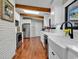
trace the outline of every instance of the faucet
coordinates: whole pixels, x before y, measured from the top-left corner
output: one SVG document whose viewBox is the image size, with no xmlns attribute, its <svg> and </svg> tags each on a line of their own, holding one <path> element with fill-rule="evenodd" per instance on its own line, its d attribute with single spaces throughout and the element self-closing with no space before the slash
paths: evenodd
<svg viewBox="0 0 79 59">
<path fill-rule="evenodd" d="M 72 40 L 73 38 L 73 26 L 71 22 L 65 21 L 67 22 L 62 23 L 61 27 L 59 28 L 62 29 L 63 29 L 63 25 L 68 23 L 72 26 L 70 28 L 71 30 L 71 34 L 69 31 L 69 35 Z M 64 28 L 67 29 L 69 28 Z"/>
</svg>

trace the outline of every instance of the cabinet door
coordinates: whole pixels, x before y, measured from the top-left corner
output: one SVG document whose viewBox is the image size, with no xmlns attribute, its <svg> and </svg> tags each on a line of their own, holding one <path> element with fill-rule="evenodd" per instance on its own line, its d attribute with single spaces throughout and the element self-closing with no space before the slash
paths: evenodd
<svg viewBox="0 0 79 59">
<path fill-rule="evenodd" d="M 52 50 L 50 46 L 49 47 L 48 51 L 49 49 L 48 53 L 49 51 L 49 59 L 60 59 L 54 51 Z"/>
<path fill-rule="evenodd" d="M 78 56 L 71 51 L 68 51 L 68 59 L 78 59 Z"/>
</svg>

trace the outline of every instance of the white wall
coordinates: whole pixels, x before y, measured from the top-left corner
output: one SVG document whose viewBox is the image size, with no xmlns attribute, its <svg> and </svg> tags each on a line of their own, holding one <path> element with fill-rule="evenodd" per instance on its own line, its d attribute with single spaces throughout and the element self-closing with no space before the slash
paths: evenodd
<svg viewBox="0 0 79 59">
<path fill-rule="evenodd" d="M 54 0 L 51 7 L 51 13 L 54 12 L 54 14 L 51 14 L 51 18 L 52 22 L 51 20 L 52 24 L 53 25 L 57 25 L 62 23 L 63 21 L 63 15 L 62 17 L 63 13 L 63 1 L 61 0 Z"/>
<path fill-rule="evenodd" d="M 23 19 L 22 15 L 20 18 L 21 20 L 20 19 L 21 22 L 20 26 L 21 28 L 21 32 L 22 30 L 22 24 L 26 23 L 30 23 L 31 25 L 31 19 Z"/>
<path fill-rule="evenodd" d="M 36 20 L 32 20 L 31 26 L 30 29 L 31 37 L 40 36 L 41 35 L 40 31 L 41 33 L 42 25 L 42 21 Z"/>
<path fill-rule="evenodd" d="M 64 4 L 69 0 L 63 0 L 63 4 Z"/>
<path fill-rule="evenodd" d="M 44 26 L 48 27 L 49 25 L 49 15 L 45 15 L 44 18 Z"/>
<path fill-rule="evenodd" d="M 31 23 L 31 19 L 24 19 L 23 21 L 22 19 L 22 24 L 27 23 Z"/>
<path fill-rule="evenodd" d="M 4 21 L 1 19 L 0 20 L 0 59 L 11 59 L 15 53 L 16 43 L 16 37 L 15 28 L 15 24 L 10 22 Z"/>
<path fill-rule="evenodd" d="M 13 22 L 14 23 L 10 22 L 0 19 L 0 59 L 12 59 L 13 55 L 15 54 L 16 42 L 16 38 L 15 27 L 15 23 Z M 14 6 L 14 1 L 15 0 L 11 0 L 9 1 L 13 3 Z"/>
<path fill-rule="evenodd" d="M 36 21 L 35 25 L 36 29 L 36 36 L 40 36 L 41 35 L 40 31 L 42 30 L 42 21 Z"/>
<path fill-rule="evenodd" d="M 54 0 L 51 6 L 51 14 L 49 15 L 45 15 L 44 18 L 44 26 L 49 26 L 49 19 L 51 19 L 51 25 L 52 27 L 60 25 L 64 22 L 63 12 L 64 14 L 63 5 L 63 0 Z"/>
<path fill-rule="evenodd" d="M 75 0 L 69 0 L 64 4 L 64 8 L 65 7 L 74 1 Z"/>
<path fill-rule="evenodd" d="M 21 17 L 21 27 L 22 25 L 22 24 L 26 23 L 30 23 L 30 37 L 40 36 L 41 35 L 40 32 L 42 28 L 42 21 L 40 20 L 26 19 L 23 19 L 23 17 Z"/>
<path fill-rule="evenodd" d="M 19 13 L 15 12 L 15 20 L 16 20 L 20 21 L 20 17 Z"/>
<path fill-rule="evenodd" d="M 63 6 L 63 18 L 65 21 L 65 7 L 74 1 L 75 0 L 68 0 Z"/>
<path fill-rule="evenodd" d="M 64 5 L 63 2 L 63 0 L 54 0 L 51 7 L 51 12 L 54 12 L 54 14 L 51 14 L 52 24 L 52 25 L 56 25 L 57 27 L 60 26 L 64 21 L 65 23 L 65 7 L 71 3 L 71 2 L 75 0 L 69 0 L 65 1 Z M 74 30 L 74 34 L 73 32 L 74 36 L 74 39 L 78 39 L 78 30 Z"/>
<path fill-rule="evenodd" d="M 19 26 L 22 26 L 21 25 L 21 23 L 20 14 L 15 11 L 15 20 L 19 21 Z M 15 27 L 16 31 L 16 34 L 18 32 L 17 29 L 17 27 Z M 21 27 L 20 27 L 20 31 L 21 29 Z"/>
</svg>

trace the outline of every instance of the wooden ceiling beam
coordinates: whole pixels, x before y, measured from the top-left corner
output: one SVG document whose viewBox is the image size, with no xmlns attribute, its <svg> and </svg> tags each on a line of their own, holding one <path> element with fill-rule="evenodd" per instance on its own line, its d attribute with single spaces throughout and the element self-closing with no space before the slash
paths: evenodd
<svg viewBox="0 0 79 59">
<path fill-rule="evenodd" d="M 43 19 L 45 18 L 42 16 L 32 14 L 28 14 L 20 13 L 21 16 L 26 16 L 38 18 Z"/>
<path fill-rule="evenodd" d="M 28 10 L 32 10 L 45 12 L 50 12 L 50 8 L 45 8 L 41 7 L 31 6 L 26 5 L 16 4 L 16 6 L 15 4 L 16 8 L 20 8 Z"/>
</svg>

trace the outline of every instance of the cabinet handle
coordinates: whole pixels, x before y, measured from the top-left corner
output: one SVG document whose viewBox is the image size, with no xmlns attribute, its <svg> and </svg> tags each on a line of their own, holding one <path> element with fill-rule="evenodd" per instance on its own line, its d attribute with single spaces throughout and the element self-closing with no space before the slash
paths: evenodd
<svg viewBox="0 0 79 59">
<path fill-rule="evenodd" d="M 53 55 L 56 55 L 54 54 L 56 53 L 52 52 Z"/>
</svg>

